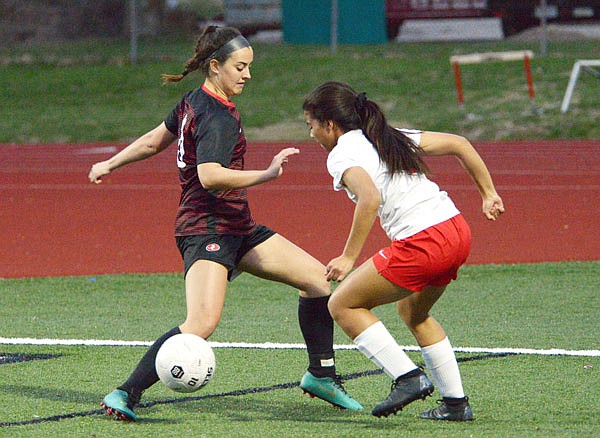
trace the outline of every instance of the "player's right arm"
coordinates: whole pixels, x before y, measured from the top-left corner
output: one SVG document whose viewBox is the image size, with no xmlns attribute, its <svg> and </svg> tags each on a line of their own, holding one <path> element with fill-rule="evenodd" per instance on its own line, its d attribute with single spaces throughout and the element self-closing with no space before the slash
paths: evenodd
<svg viewBox="0 0 600 438">
<path fill-rule="evenodd" d="M 327 281 L 342 281 L 352 269 L 363 248 L 374 223 L 377 217 L 378 210 L 381 203 L 381 195 L 374 183 L 371 177 L 364 168 L 357 166 L 353 166 L 344 171 L 342 179 L 342 184 L 356 196 L 356 203 L 351 228 L 347 238 L 343 253 L 339 256 L 329 261 L 326 267 L 326 277 Z"/>
<path fill-rule="evenodd" d="M 102 182 L 102 177 L 109 174 L 116 169 L 130 163 L 143 160 L 157 154 L 168 147 L 177 137 L 167 129 L 164 122 L 157 127 L 138 138 L 132 143 L 109 159 L 101 162 L 95 163 L 92 167 L 89 173 L 90 182 L 98 184 Z"/>
</svg>

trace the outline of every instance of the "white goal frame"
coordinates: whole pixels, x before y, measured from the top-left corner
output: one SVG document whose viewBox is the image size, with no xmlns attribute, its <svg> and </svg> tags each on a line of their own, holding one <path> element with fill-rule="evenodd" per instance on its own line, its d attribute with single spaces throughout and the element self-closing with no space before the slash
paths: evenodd
<svg viewBox="0 0 600 438">
<path fill-rule="evenodd" d="M 571 73 L 567 88 L 561 105 L 561 112 L 566 113 L 569 107 L 572 96 L 581 70 L 587 71 L 600 80 L 600 72 L 596 71 L 593 67 L 600 67 L 600 60 L 577 60 L 574 64 Z"/>
</svg>

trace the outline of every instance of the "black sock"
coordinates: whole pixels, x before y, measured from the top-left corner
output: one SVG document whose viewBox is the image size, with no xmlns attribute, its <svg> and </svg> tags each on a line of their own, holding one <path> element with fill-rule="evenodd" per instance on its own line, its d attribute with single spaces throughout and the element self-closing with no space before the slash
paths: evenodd
<svg viewBox="0 0 600 438">
<path fill-rule="evenodd" d="M 413 370 L 398 377 L 396 380 L 414 377 L 421 375 L 424 372 L 419 368 L 417 368 Z"/>
<path fill-rule="evenodd" d="M 179 327 L 175 327 L 157 339 L 147 351 L 127 380 L 122 385 L 117 388 L 126 391 L 129 395 L 130 402 L 133 406 L 138 403 L 144 390 L 156 383 L 159 379 L 155 369 L 155 360 L 159 349 L 166 340 L 175 335 L 181 333 Z"/>
<path fill-rule="evenodd" d="M 334 322 L 327 308 L 329 296 L 313 298 L 299 297 L 298 313 L 299 323 L 307 347 L 309 358 L 309 366 L 308 371 L 316 377 L 335 377 L 334 353 L 333 346 Z"/>
<path fill-rule="evenodd" d="M 447 404 L 447 405 L 454 406 L 462 405 L 468 402 L 468 397 L 464 396 L 466 397 L 458 398 L 443 397 L 443 402 Z"/>
</svg>

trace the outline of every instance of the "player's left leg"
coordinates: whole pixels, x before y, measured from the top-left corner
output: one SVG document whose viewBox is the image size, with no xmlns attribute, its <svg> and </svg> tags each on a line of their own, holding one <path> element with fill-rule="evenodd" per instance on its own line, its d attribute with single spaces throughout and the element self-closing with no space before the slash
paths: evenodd
<svg viewBox="0 0 600 438">
<path fill-rule="evenodd" d="M 327 307 L 330 294 L 330 286 L 326 279 L 324 265 L 305 251 L 280 235 L 275 234 L 246 253 L 238 265 L 238 269 L 263 278 L 287 284 L 299 290 L 298 318 L 300 327 L 307 347 L 309 358 L 309 369 L 303 377 L 300 386 L 306 392 L 340 407 L 355 410 L 363 407 L 348 395 L 336 373 L 333 345 L 333 321 Z"/>
<path fill-rule="evenodd" d="M 429 311 L 445 290 L 446 286 L 428 286 L 423 291 L 405 298 L 397 303 L 398 312 L 414 336 L 421 348 L 421 352 L 426 365 L 438 390 L 442 396 L 443 403 L 436 408 L 423 412 L 420 418 L 437 420 L 460 421 L 469 421 L 473 419 L 472 411 L 464 392 L 459 368 L 454 352 L 445 332 L 441 326 L 433 317 L 429 315 Z"/>
<path fill-rule="evenodd" d="M 241 259 L 237 268 L 262 278 L 287 284 L 299 290 L 300 296 L 308 298 L 326 297 L 330 295 L 330 286 L 325 277 L 325 266 L 315 258 L 305 251 L 279 234 L 275 234 L 266 240 L 248 251 Z"/>
</svg>

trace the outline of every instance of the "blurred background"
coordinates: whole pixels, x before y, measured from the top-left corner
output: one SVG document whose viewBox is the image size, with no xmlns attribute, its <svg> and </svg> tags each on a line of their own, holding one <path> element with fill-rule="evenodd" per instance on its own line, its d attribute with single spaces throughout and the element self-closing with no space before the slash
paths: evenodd
<svg viewBox="0 0 600 438">
<path fill-rule="evenodd" d="M 179 71 L 193 49 L 196 37 L 207 24 L 230 25 L 240 28 L 256 48 L 251 91 L 235 99 L 244 116 L 247 135 L 256 142 L 307 139 L 300 109 L 302 97 L 324 80 L 343 80 L 366 91 L 383 104 L 392 123 L 401 126 L 462 133 L 474 140 L 599 138 L 598 105 L 599 65 L 582 65 L 572 91 L 567 86 L 579 59 L 600 63 L 600 0 L 74 0 L 0 0 L 0 143 L 32 144 L 113 141 L 129 142 L 166 113 L 182 91 L 175 87 L 160 87 L 160 73 Z M 522 60 L 491 62 L 483 55 L 477 64 L 461 65 L 461 85 L 450 61 L 465 54 L 515 51 L 532 53 L 526 81 Z M 35 115 L 30 108 L 43 109 Z"/>
<path fill-rule="evenodd" d="M 195 32 L 207 22 L 216 22 L 238 27 L 247 35 L 293 43 L 335 43 L 331 37 L 342 43 L 381 42 L 394 39 L 401 41 L 464 39 L 498 39 L 509 38 L 545 24 L 548 38 L 556 37 L 560 26 L 567 30 L 557 37 L 564 38 L 576 31 L 594 34 L 600 21 L 600 2 L 595 0 L 319 0 L 53 0 L 1 0 L 0 5 L 0 46 L 9 46 L 94 37 L 108 37 L 138 35 L 158 35 Z M 538 32 L 537 38 L 544 37 Z"/>
<path fill-rule="evenodd" d="M 473 225 L 474 247 L 470 263 L 488 263 L 490 247 L 494 250 L 492 262 L 501 263 L 600 259 L 600 230 L 595 223 L 600 183 L 600 0 L 4 0 L 0 0 L 0 227 L 0 277 L 125 272 L 172 272 L 180 270 L 180 259 L 172 240 L 173 217 L 180 195 L 172 151 L 114 174 L 100 186 L 91 186 L 86 177 L 92 163 L 102 160 L 161 122 L 188 89 L 199 86 L 203 78 L 197 73 L 176 84 L 161 86 L 161 73 L 179 73 L 193 52 L 196 37 L 209 22 L 239 27 L 255 48 L 251 82 L 235 103 L 243 118 L 245 134 L 252 147 L 246 168 L 263 168 L 282 145 L 301 145 L 302 157 L 290 164 L 282 181 L 254 188 L 251 195 L 256 220 L 271 226 L 324 261 L 336 255 L 352 217 L 350 201 L 332 192 L 324 164 L 326 157 L 309 136 L 301 109 L 303 98 L 316 86 L 331 79 L 347 82 L 381 105 L 391 126 L 457 133 L 470 139 L 487 161 L 510 212 L 497 225 L 482 222 L 477 191 L 455 160 L 431 163 L 436 182 L 445 187 Z M 488 53 L 530 53 L 529 58 L 491 59 Z M 363 253 L 367 257 L 387 239 L 380 233 Z M 580 60 L 586 60 L 573 90 L 568 86 Z M 462 59 L 460 89 L 453 60 Z M 288 205 L 293 194 L 294 214 L 279 205 Z M 475 53 L 480 63 L 466 63 Z M 317 204 L 317 195 L 332 196 Z M 328 223 L 326 234 L 319 228 Z"/>
</svg>

